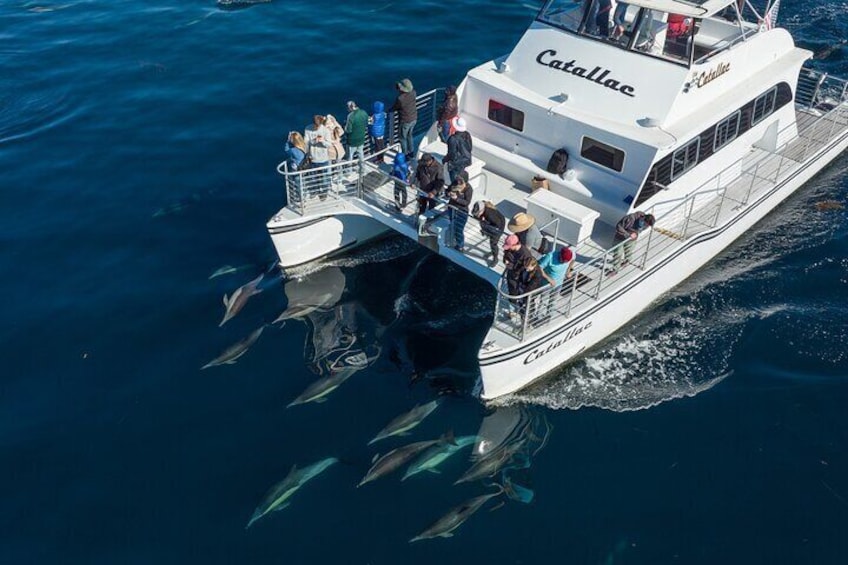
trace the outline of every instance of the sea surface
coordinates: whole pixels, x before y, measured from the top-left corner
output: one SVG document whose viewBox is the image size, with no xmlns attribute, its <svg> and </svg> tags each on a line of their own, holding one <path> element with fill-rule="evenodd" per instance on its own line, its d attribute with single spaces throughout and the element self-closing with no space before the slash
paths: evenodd
<svg viewBox="0 0 848 565">
<path fill-rule="evenodd" d="M 466 564 L 470 563 L 689 564 L 844 564 L 848 541 L 848 209 L 816 205 L 848 200 L 848 155 L 843 155 L 726 252 L 586 357 L 545 382 L 492 407 L 473 398 L 475 352 L 489 322 L 494 295 L 489 286 L 403 239 L 388 239 L 347 257 L 282 277 L 264 223 L 285 201 L 276 168 L 287 131 L 302 128 L 316 112 L 344 116 L 346 99 L 392 101 L 395 81 L 410 76 L 420 92 L 460 81 L 468 67 L 508 52 L 538 10 L 535 2 L 507 1 L 276 0 L 237 10 L 221 10 L 213 0 L 3 0 L 0 5 L 0 310 L 0 564 Z M 457 436 L 481 434 L 516 455 L 493 479 L 453 484 L 469 467 L 469 447 L 440 464 L 440 474 L 425 472 L 401 481 L 401 472 L 356 488 L 376 455 L 407 443 L 437 438 L 450 429 Z M 779 21 L 813 52 L 836 46 L 814 63 L 822 70 L 848 76 L 848 3 L 785 0 Z M 339 460 L 292 495 L 288 507 L 246 526 L 268 490 L 290 473 L 331 456 Z M 499 492 L 495 482 L 517 485 L 512 497 L 496 496 L 458 528 L 453 537 L 408 543 L 449 509 L 481 494 Z M 366 444 L 393 417 L 438 398 L 440 406 L 407 436 Z M 344 365 L 355 367 L 324 402 L 286 407 L 317 379 Z M 224 326 L 222 297 L 265 272 L 257 294 Z M 262 334 L 236 364 L 200 368 L 261 326 Z"/>
</svg>

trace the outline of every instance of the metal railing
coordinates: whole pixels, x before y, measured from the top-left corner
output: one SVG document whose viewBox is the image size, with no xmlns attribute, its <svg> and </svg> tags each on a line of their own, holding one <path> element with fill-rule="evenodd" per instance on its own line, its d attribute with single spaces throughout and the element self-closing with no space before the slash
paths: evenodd
<svg viewBox="0 0 848 565">
<path fill-rule="evenodd" d="M 793 123 L 778 134 L 778 139 L 788 138 L 776 151 L 761 150 L 761 157 L 752 158 L 747 155 L 720 172 L 677 203 L 664 203 L 650 208 L 657 218 L 654 228 L 645 231 L 634 241 L 624 241 L 607 250 L 595 248 L 597 256 L 573 269 L 572 277 L 555 287 L 549 285 L 521 295 L 510 295 L 505 275 L 501 280 L 497 290 L 494 324 L 501 330 L 521 341 L 538 330 L 557 323 L 594 304 L 605 296 L 605 290 L 639 276 L 649 263 L 656 262 L 683 246 L 686 241 L 697 234 L 715 228 L 737 215 L 739 211 L 797 169 L 812 155 L 824 149 L 831 139 L 848 129 L 848 99 L 845 81 L 812 71 L 807 77 L 815 87 L 815 94 L 802 95 L 796 106 L 815 112 L 816 117 L 796 133 L 797 124 Z"/>
<path fill-rule="evenodd" d="M 388 116 L 385 140 L 386 149 L 374 153 L 370 137 L 366 137 L 365 150 L 366 160 L 362 163 L 356 158 L 320 167 L 297 171 L 289 170 L 287 162 L 280 163 L 276 169 L 284 178 L 288 208 L 302 215 L 313 209 L 320 208 L 346 197 L 357 196 L 360 191 L 361 178 L 366 171 L 362 164 L 372 160 L 376 160 L 387 153 L 393 154 L 400 139 L 400 121 L 397 112 L 391 112 Z M 417 97 L 418 119 L 413 130 L 413 136 L 416 141 L 425 135 L 436 121 L 438 110 L 444 99 L 444 89 L 433 89 Z"/>
</svg>

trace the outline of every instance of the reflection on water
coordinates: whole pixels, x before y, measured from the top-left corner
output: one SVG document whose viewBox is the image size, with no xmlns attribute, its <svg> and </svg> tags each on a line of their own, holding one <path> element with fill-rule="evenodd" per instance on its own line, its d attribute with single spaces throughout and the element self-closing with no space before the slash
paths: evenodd
<svg viewBox="0 0 848 565">
<path fill-rule="evenodd" d="M 276 320 L 302 320 L 309 326 L 309 332 L 305 344 L 304 357 L 306 365 L 317 375 L 329 376 L 348 369 L 354 372 L 366 368 L 375 362 L 381 351 L 379 341 L 381 326 L 358 301 L 341 302 L 346 283 L 345 275 L 341 268 L 331 266 L 312 274 L 308 278 L 288 280 L 285 284 L 285 292 L 288 299 L 288 307 Z"/>
</svg>

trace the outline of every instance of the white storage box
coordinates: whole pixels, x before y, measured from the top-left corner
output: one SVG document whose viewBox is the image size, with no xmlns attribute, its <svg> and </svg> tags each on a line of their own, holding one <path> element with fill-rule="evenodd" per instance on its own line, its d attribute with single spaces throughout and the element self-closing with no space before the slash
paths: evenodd
<svg viewBox="0 0 848 565">
<path fill-rule="evenodd" d="M 595 221 L 599 218 L 600 213 L 578 203 L 556 194 L 549 190 L 539 189 L 526 198 L 526 204 L 527 212 L 536 218 L 536 225 L 541 228 L 555 219 L 559 220 L 556 237 L 573 245 L 581 243 L 591 235 Z M 553 234 L 554 228 L 552 224 L 545 230 Z"/>
</svg>

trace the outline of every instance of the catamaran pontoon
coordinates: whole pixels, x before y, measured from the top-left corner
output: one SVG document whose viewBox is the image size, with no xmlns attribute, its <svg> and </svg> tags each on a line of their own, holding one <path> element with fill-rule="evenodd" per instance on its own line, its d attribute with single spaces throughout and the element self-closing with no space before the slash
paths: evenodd
<svg viewBox="0 0 848 565">
<path fill-rule="evenodd" d="M 505 216 L 528 210 L 550 238 L 576 249 L 578 259 L 573 276 L 558 287 L 546 287 L 520 297 L 508 295 L 501 263 L 492 267 L 486 261 L 489 242 L 473 219 L 465 225 L 466 250 L 460 253 L 451 246 L 455 214 L 418 215 L 415 187 L 406 186 L 408 206 L 394 208 L 396 181 L 383 163 L 351 161 L 294 173 L 281 164 L 289 203 L 267 223 L 284 268 L 347 250 L 390 229 L 414 239 L 497 287 L 493 323 L 478 352 L 483 398 L 490 399 L 516 391 L 597 344 L 711 259 L 842 152 L 848 142 L 848 107 L 845 82 L 804 67 L 812 53 L 796 47 L 788 32 L 775 26 L 778 0 L 760 15 L 752 5 L 730 0 L 631 0 L 623 7 L 624 29 L 610 35 L 596 16 L 598 1 L 549 0 L 511 53 L 470 70 L 459 89 L 459 109 L 474 137 L 473 164 L 467 169 L 477 198 L 494 202 Z M 655 214 L 656 225 L 637 239 L 629 264 L 612 276 L 615 223 L 635 209 Z M 419 151 L 442 157 L 446 151 L 433 123 L 442 92 L 432 91 L 419 97 Z M 550 174 L 544 167 L 553 151 L 564 147 L 572 157 L 563 175 Z M 533 176 L 547 177 L 551 190 L 529 191 Z M 390 141 L 397 141 L 397 124 L 392 124 Z"/>
</svg>

